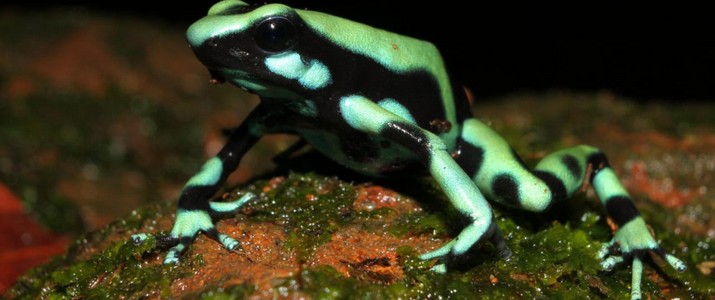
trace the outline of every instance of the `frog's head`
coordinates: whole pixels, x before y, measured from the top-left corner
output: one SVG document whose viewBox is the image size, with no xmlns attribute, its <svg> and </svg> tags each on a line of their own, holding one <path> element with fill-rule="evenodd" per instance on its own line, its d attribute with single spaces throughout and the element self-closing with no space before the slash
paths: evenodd
<svg viewBox="0 0 715 300">
<path fill-rule="evenodd" d="M 291 94 L 300 94 L 305 91 L 322 89 L 332 83 L 331 75 L 326 65 L 317 60 L 305 57 L 299 49 L 302 37 L 309 35 L 306 25 L 295 10 L 285 5 L 273 4 L 259 6 L 251 5 L 235 0 L 224 0 L 211 7 L 207 16 L 192 24 L 187 32 L 187 39 L 196 56 L 209 70 L 215 82 L 228 81 L 246 90 L 264 96 L 271 96 Z"/>
</svg>

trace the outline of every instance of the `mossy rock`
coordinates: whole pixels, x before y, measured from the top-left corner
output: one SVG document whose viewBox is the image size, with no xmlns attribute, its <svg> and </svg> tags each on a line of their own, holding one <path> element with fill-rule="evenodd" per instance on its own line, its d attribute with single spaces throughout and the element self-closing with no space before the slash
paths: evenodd
<svg viewBox="0 0 715 300">
<path fill-rule="evenodd" d="M 129 217 L 76 241 L 67 254 L 23 276 L 7 295 L 11 298 L 89 298 L 110 295 L 123 298 L 168 297 L 242 298 L 253 295 L 262 298 L 305 296 L 318 299 L 427 298 L 441 296 L 447 298 L 613 298 L 626 297 L 630 291 L 630 269 L 621 268 L 614 272 L 601 272 L 595 254 L 601 243 L 609 238 L 609 229 L 601 218 L 586 205 L 569 209 L 574 215 L 562 219 L 538 218 L 502 209 L 497 209 L 498 221 L 514 254 L 509 261 L 499 259 L 494 248 L 489 243 L 481 243 L 466 256 L 453 263 L 457 267 L 443 275 L 429 271 L 433 262 L 417 259 L 419 254 L 437 247 L 449 240 L 452 232 L 460 230 L 452 211 L 433 211 L 422 207 L 449 205 L 427 182 L 422 191 L 428 204 L 422 205 L 411 197 L 368 183 L 353 185 L 333 177 L 295 173 L 288 176 L 256 181 L 244 188 L 222 195 L 230 201 L 248 191 L 260 195 L 259 199 L 249 204 L 236 215 L 218 221 L 218 230 L 237 238 L 241 243 L 240 250 L 228 252 L 218 243 L 200 234 L 178 265 L 161 264 L 164 253 L 151 238 L 137 245 L 129 238 L 136 233 L 165 233 L 173 220 L 172 205 L 164 205 L 136 211 Z M 660 273 L 647 267 L 643 288 L 646 294 L 659 297 L 705 298 L 714 295 L 714 278 L 704 276 L 696 266 L 704 258 L 712 259 L 713 241 L 690 241 L 666 231 L 658 233 L 665 247 L 683 257 L 691 267 L 685 274 L 677 274 L 665 266 Z M 573 202 L 588 201 L 584 195 Z M 690 248 L 691 255 L 682 256 Z"/>
</svg>

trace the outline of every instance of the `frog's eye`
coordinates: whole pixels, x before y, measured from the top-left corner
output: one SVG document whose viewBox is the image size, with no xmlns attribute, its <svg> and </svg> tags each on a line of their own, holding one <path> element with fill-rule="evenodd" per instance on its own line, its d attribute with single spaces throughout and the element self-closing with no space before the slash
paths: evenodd
<svg viewBox="0 0 715 300">
<path fill-rule="evenodd" d="M 296 43 L 298 39 L 296 30 L 294 24 L 289 19 L 282 17 L 272 17 L 261 22 L 256 28 L 255 37 L 256 45 L 263 50 L 269 52 L 281 52 L 292 48 Z"/>
</svg>

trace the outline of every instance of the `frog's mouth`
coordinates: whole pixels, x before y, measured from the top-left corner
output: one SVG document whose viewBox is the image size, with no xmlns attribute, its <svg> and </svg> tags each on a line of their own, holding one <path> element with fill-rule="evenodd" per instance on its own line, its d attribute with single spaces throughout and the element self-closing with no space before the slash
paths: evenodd
<svg viewBox="0 0 715 300">
<path fill-rule="evenodd" d="M 212 84 L 222 84 L 227 81 L 226 80 L 226 79 L 222 72 L 218 71 L 214 69 L 209 69 L 210 77 L 212 78 L 208 81 Z"/>
</svg>

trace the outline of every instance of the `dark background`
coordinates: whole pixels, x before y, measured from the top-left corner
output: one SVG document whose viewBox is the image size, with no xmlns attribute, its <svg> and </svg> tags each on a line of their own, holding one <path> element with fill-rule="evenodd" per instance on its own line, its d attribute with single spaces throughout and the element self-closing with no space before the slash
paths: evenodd
<svg viewBox="0 0 715 300">
<path fill-rule="evenodd" d="M 294 1 L 282 1 L 290 6 L 327 12 L 396 32 L 432 41 L 439 47 L 458 78 L 480 98 L 497 96 L 516 91 L 538 91 L 559 88 L 581 91 L 608 90 L 642 101 L 715 101 L 715 27 L 705 8 L 691 7 L 638 7 L 627 10 L 622 7 L 495 7 L 478 4 L 473 9 L 461 6 L 454 1 L 432 1 L 429 5 L 412 2 L 409 6 L 388 6 L 385 1 Z M 6 1 L 6 5 L 32 10 L 55 6 L 68 6 L 163 20 L 184 27 L 201 17 L 215 1 L 205 0 L 186 2 L 174 1 L 170 2 L 126 0 L 122 1 L 75 1 L 35 2 Z"/>
</svg>

